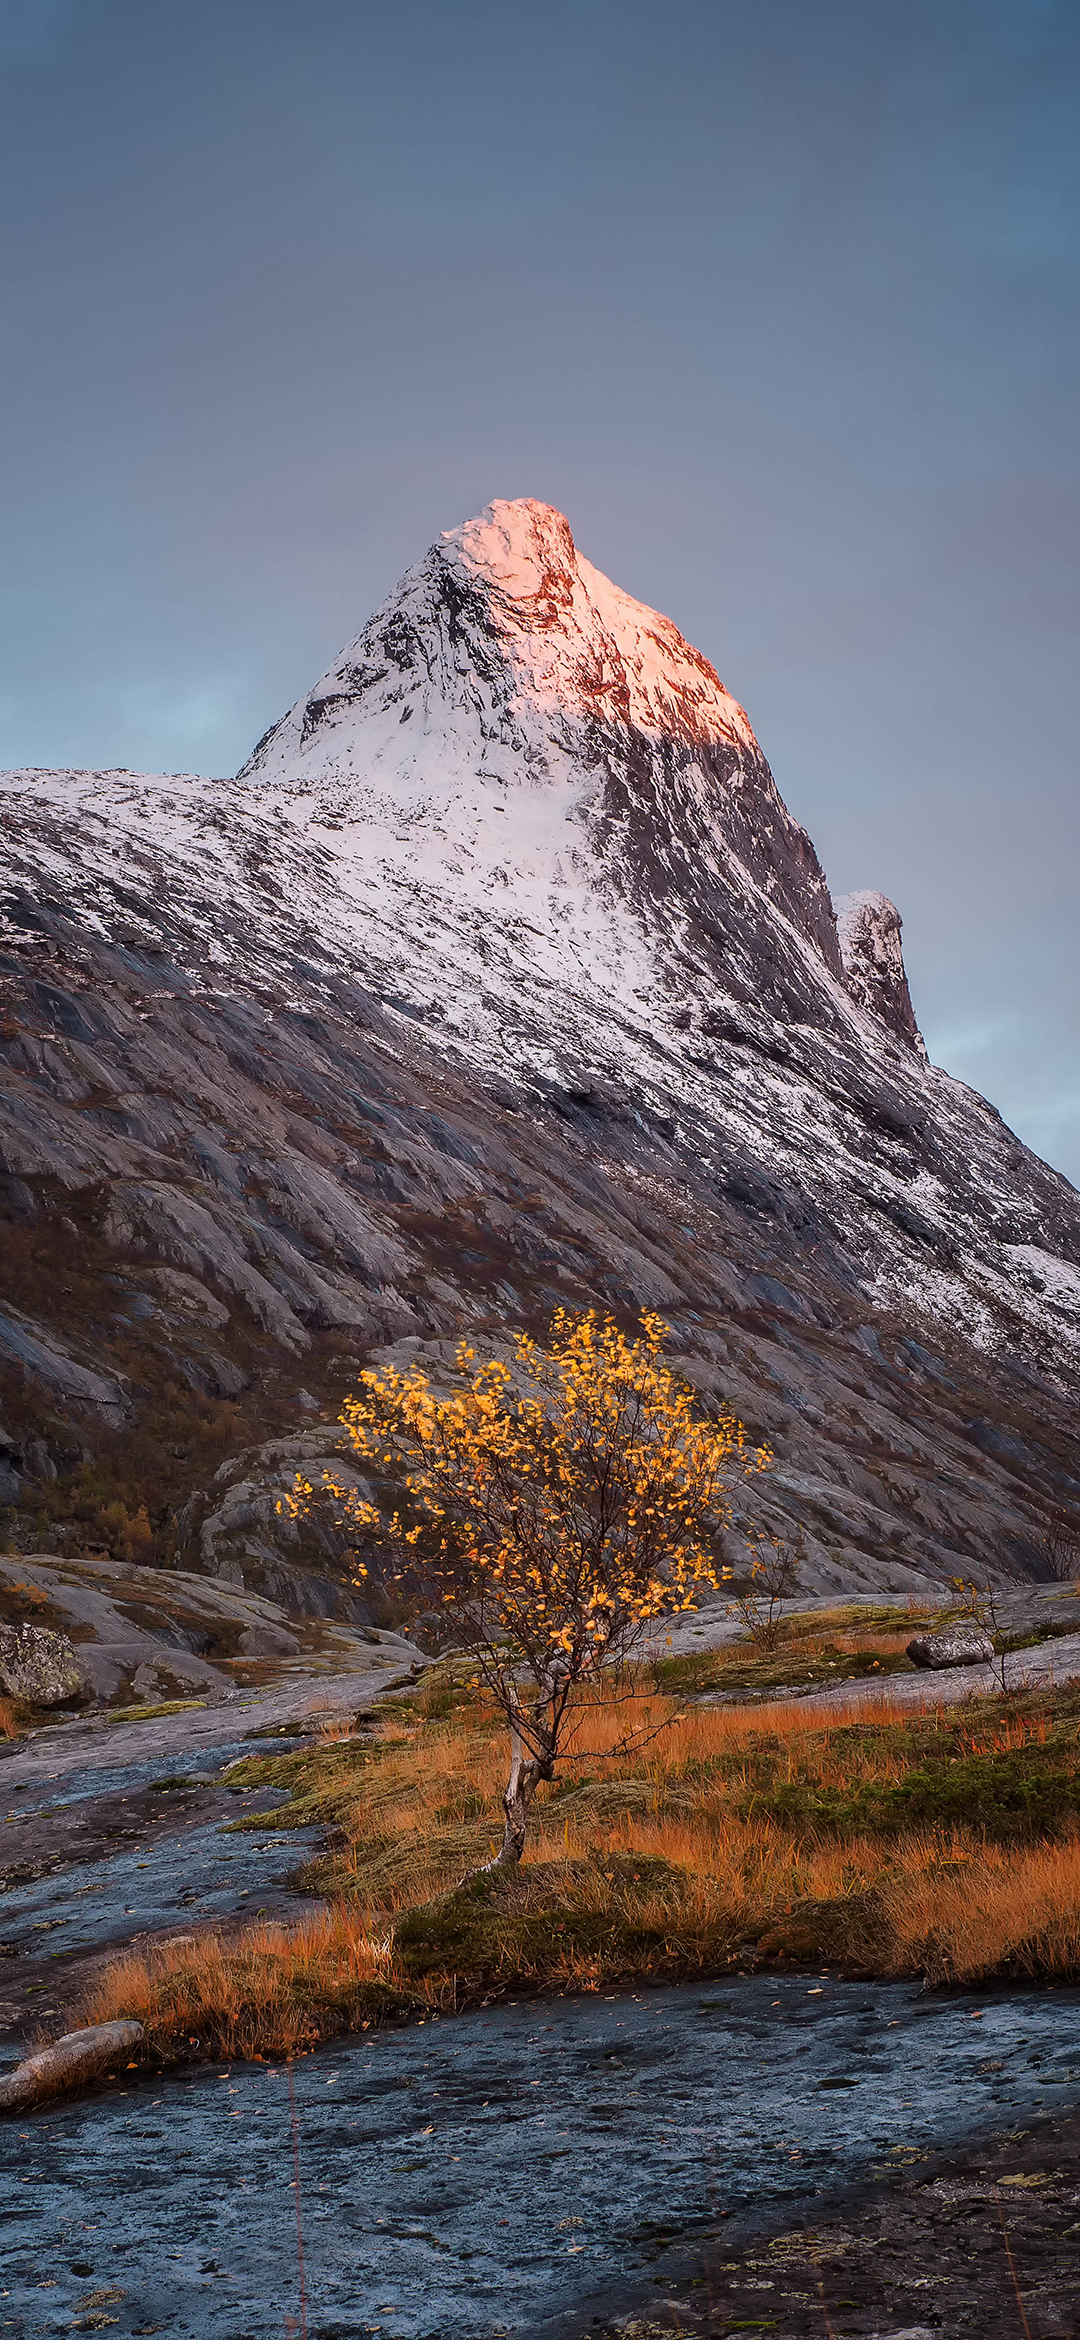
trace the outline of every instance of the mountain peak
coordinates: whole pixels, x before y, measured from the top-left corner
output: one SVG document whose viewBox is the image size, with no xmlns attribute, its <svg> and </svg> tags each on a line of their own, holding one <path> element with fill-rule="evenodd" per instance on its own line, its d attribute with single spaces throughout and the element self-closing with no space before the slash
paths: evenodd
<svg viewBox="0 0 1080 2340">
<path fill-rule="evenodd" d="M 721 745 L 761 758 L 749 721 L 708 660 L 688 643 L 670 620 L 622 591 L 580 554 L 565 515 L 533 499 L 498 500 L 433 545 L 318 682 L 260 741 L 239 777 L 302 784 L 371 770 L 375 708 L 396 707 L 395 724 L 422 710 L 441 727 L 448 707 L 552 731 L 581 720 L 700 748 Z M 400 713 L 402 691 L 411 698 L 410 716 Z"/>
<path fill-rule="evenodd" d="M 676 930 L 710 990 L 757 989 L 749 929 L 780 914 L 788 928 L 758 954 L 789 1013 L 812 1015 L 822 966 L 842 983 L 832 905 L 811 841 L 784 807 L 747 718 L 708 662 L 666 618 L 619 589 L 579 553 L 566 517 L 545 504 L 498 501 L 433 545 L 324 676 L 261 741 L 239 778 L 278 790 L 348 837 L 350 858 L 382 873 L 381 884 L 435 889 L 441 917 L 481 912 L 491 928 L 527 919 L 566 971 L 584 961 L 609 981 L 632 985 L 670 960 Z M 810 944 L 817 972 L 808 978 L 803 952 Z"/>
<path fill-rule="evenodd" d="M 513 500 L 496 499 L 457 529 L 444 531 L 438 542 L 449 558 L 457 558 L 476 573 L 487 576 L 516 600 L 540 595 L 555 576 L 570 577 L 578 562 L 577 550 L 568 519 L 555 508 L 527 497 Z"/>
<path fill-rule="evenodd" d="M 240 1304 L 291 1355 L 317 1330 L 375 1338 L 455 1336 L 488 1311 L 516 1320 L 567 1295 L 672 1311 L 687 1342 L 741 1374 L 733 1323 L 764 1344 L 755 1418 L 778 1425 L 800 1520 L 837 1422 L 856 1426 L 819 1507 L 827 1541 L 858 1535 L 883 1408 L 914 1383 L 954 1392 L 958 1440 L 942 1480 L 938 1438 L 928 1439 L 925 1506 L 905 1462 L 888 1476 L 906 1553 L 913 1515 L 940 1565 L 1027 1534 L 1013 1476 L 993 1511 L 951 1509 L 980 1426 L 997 1456 L 1003 1378 L 976 1372 L 975 1350 L 990 1343 L 1028 1373 L 1080 1387 L 1080 1216 L 1074 1191 L 1032 1159 L 974 1094 L 927 1064 L 910 1011 L 897 910 L 877 893 L 833 904 L 811 841 L 786 809 L 749 726 L 709 665 L 668 620 L 621 592 L 583 558 L 561 513 L 525 499 L 495 504 L 430 547 L 344 653 L 259 746 L 239 786 L 116 774 L 14 774 L 2 799 L 11 876 L 1 898 L 5 967 L 22 1003 L 5 1047 L 0 1209 L 54 1214 L 68 1188 L 110 1189 L 100 1224 L 127 1276 L 141 1259 L 174 1279 L 141 1323 L 160 1324 L 153 1385 L 180 1360 L 176 1272 Z M 208 1353 L 191 1361 L 191 1387 L 233 1392 L 248 1371 Z M 837 1381 L 823 1393 L 813 1359 L 842 1324 Z M 904 1321 L 942 1327 L 943 1354 L 898 1336 Z M 58 1334 L 45 1324 L 33 1354 L 55 1376 Z M 23 1318 L 0 1341 L 26 1357 Z M 869 1523 L 872 1552 L 895 1534 Z"/>
<path fill-rule="evenodd" d="M 298 815 L 343 833 L 342 850 L 383 892 L 420 887 L 439 919 L 482 916 L 490 931 L 516 932 L 523 916 L 563 973 L 583 964 L 612 985 L 682 986 L 690 963 L 713 1002 L 741 1000 L 813 1024 L 835 1020 L 838 990 L 918 1051 L 922 1046 L 908 993 L 896 910 L 879 895 L 851 896 L 840 939 L 827 884 L 810 839 L 784 806 L 748 720 L 711 665 L 670 620 L 617 587 L 579 552 L 568 519 L 550 504 L 501 498 L 436 541 L 311 690 L 263 737 L 239 778 L 286 793 Z"/>
<path fill-rule="evenodd" d="M 720 740 L 756 746 L 747 715 L 724 687 L 711 663 L 687 642 L 670 620 L 620 589 L 579 553 L 567 518 L 554 508 L 530 499 L 494 502 L 461 527 L 443 535 L 433 552 L 488 596 L 492 618 L 533 699 L 699 746 Z"/>
</svg>

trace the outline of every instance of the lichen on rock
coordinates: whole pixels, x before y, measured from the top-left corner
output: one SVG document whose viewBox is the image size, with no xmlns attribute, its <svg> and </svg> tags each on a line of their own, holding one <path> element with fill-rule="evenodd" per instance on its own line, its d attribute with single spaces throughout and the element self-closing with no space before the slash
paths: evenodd
<svg viewBox="0 0 1080 2340">
<path fill-rule="evenodd" d="M 51 1707 L 86 1699 L 90 1694 L 73 1642 L 62 1632 L 27 1624 L 0 1625 L 0 1687 L 7 1696 L 22 1699 L 33 1705 Z"/>
<path fill-rule="evenodd" d="M 959 1665 L 984 1664 L 992 1661 L 995 1653 L 992 1638 L 977 1625 L 957 1624 L 930 1635 L 915 1637 L 907 1646 L 907 1654 L 916 1666 L 938 1670 Z"/>
</svg>

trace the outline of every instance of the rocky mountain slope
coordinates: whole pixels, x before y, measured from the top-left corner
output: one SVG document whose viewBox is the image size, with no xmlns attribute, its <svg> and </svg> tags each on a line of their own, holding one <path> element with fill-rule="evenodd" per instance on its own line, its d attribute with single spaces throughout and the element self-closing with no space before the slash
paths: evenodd
<svg viewBox="0 0 1080 2340">
<path fill-rule="evenodd" d="M 327 1419 L 361 1358 L 546 1320 L 558 1301 L 663 1310 L 688 1371 L 776 1444 L 767 1502 L 797 1544 L 807 1582 L 901 1585 L 971 1567 L 1037 1569 L 1049 1513 L 1080 1513 L 1074 1406 L 1080 1375 L 1080 1196 L 1021 1145 L 986 1102 L 927 1062 L 909 997 L 896 910 L 878 893 L 833 902 L 810 840 L 786 811 L 745 714 L 670 623 L 622 594 L 580 557 L 562 516 L 528 502 L 496 505 L 434 546 L 310 693 L 265 736 L 236 780 L 26 771 L 4 777 L 0 1003 L 3 1301 L 0 1317 L 0 1490 L 11 1534 L 213 1571 L 310 1610 L 333 1605 L 342 1559 L 331 1529 L 285 1534 L 275 1490 L 328 1446 Z"/>
</svg>

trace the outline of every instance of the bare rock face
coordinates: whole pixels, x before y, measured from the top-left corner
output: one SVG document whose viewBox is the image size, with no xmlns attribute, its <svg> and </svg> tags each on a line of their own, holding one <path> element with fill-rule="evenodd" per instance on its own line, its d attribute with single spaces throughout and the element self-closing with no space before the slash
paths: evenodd
<svg viewBox="0 0 1080 2340">
<path fill-rule="evenodd" d="M 907 1645 L 907 1653 L 917 1667 L 936 1669 L 973 1664 L 984 1664 L 992 1660 L 995 1654 L 992 1638 L 976 1625 L 957 1624 L 932 1635 L 916 1637 Z"/>
<path fill-rule="evenodd" d="M 74 1644 L 63 1632 L 25 1624 L 0 1626 L 0 1687 L 8 1696 L 20 1698 L 34 1705 L 52 1707 L 84 1699 L 90 1694 Z"/>
<path fill-rule="evenodd" d="M 297 1593 L 289 1613 L 256 1591 L 212 1575 L 84 1557 L 26 1554 L 0 1556 L 0 1602 L 28 1586 L 79 1633 L 78 1658 L 94 1697 L 113 1708 L 191 1701 L 210 1704 L 234 1700 L 255 1669 L 263 1680 L 301 1660 L 308 1670 L 330 1674 L 420 1662 L 421 1651 L 398 1634 L 367 1622 L 371 1604 L 359 1619 L 346 1608 L 347 1592 L 322 1579 L 305 1580 L 298 1570 L 288 1589 Z"/>
<path fill-rule="evenodd" d="M 193 1495 L 178 1516 L 175 1527 L 175 1552 L 180 1567 L 201 1570 L 225 1583 L 256 1590 L 299 1615 L 334 1616 L 364 1624 L 371 1621 L 371 1602 L 355 1592 L 347 1539 L 336 1529 L 330 1508 L 318 1507 L 309 1519 L 297 1520 L 290 1513 L 287 1500 L 300 1472 L 318 1489 L 327 1470 L 341 1483 L 358 1484 L 357 1474 L 340 1451 L 340 1436 L 330 1427 L 245 1450 L 220 1467 L 209 1486 Z"/>
<path fill-rule="evenodd" d="M 112 1427 L 122 1426 L 129 1412 L 127 1391 L 119 1379 L 96 1372 L 67 1353 L 59 1338 L 45 1336 L 39 1328 L 7 1311 L 0 1311 L 0 1359 L 6 1357 L 51 1391 L 71 1419 L 95 1418 Z"/>
<path fill-rule="evenodd" d="M 880 892 L 867 890 L 853 892 L 837 899 L 835 905 L 839 945 L 845 978 L 855 1000 L 926 1057 L 911 1001 L 902 948 L 902 920 L 894 904 Z"/>
<path fill-rule="evenodd" d="M 244 1629 L 240 1636 L 238 1646 L 243 1655 L 253 1657 L 295 1656 L 299 1653 L 301 1645 L 297 1637 L 286 1628 L 271 1624 L 261 1624 Z"/>
</svg>

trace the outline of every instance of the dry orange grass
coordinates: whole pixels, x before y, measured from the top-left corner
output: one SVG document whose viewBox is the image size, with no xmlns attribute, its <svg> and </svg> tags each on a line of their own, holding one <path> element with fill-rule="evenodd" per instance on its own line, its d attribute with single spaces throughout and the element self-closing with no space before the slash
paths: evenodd
<svg viewBox="0 0 1080 2340">
<path fill-rule="evenodd" d="M 314 1735 L 319 1746 L 325 1746 L 354 1740 L 357 1735 L 354 1719 L 336 1712 L 330 1712 L 317 1723 Z"/>
<path fill-rule="evenodd" d="M 662 1696 L 644 1694 L 579 1715 L 574 1751 L 559 1789 L 540 1792 L 523 1870 L 560 1870 L 568 1911 L 632 1910 L 634 1926 L 692 1946 L 793 1917 L 808 1905 L 833 1905 L 833 1940 L 843 1940 L 843 1905 L 853 1908 L 852 1955 L 866 1954 L 866 1900 L 873 1898 L 877 1961 L 882 1971 L 976 1978 L 1011 1960 L 1019 1971 L 1080 1971 L 1080 1841 L 1018 1849 L 995 1847 L 967 1827 L 912 1832 L 904 1837 L 801 1835 L 753 1811 L 754 1759 L 764 1743 L 772 1749 L 774 1782 L 811 1776 L 822 1791 L 900 1781 L 910 1764 L 901 1744 L 888 1744 L 884 1726 L 910 1723 L 910 1711 L 887 1696 L 868 1697 L 831 1724 L 806 1701 L 674 1711 Z M 372 1925 L 450 1889 L 494 1844 L 503 1735 L 494 1718 L 477 1715 L 471 1727 L 427 1726 L 421 1756 L 414 1728 L 398 1726 L 384 1738 L 381 1760 L 347 1815 L 349 1887 Z M 1046 1715 L 1005 1715 L 961 1733 L 960 1746 L 974 1753 L 1007 1753 L 1050 1736 Z M 567 1957 L 559 1951 L 550 1978 L 560 1979 Z M 633 1861 L 644 1864 L 635 1886 Z"/>
<path fill-rule="evenodd" d="M 554 1861 L 585 1863 L 636 1850 L 663 1858 L 700 1883 L 710 1908 L 747 1906 L 747 1895 L 730 1893 L 730 1880 L 753 1873 L 758 1892 L 767 1869 L 777 1877 L 776 1899 L 807 1891 L 824 1899 L 836 1849 L 827 1841 L 811 1852 L 779 1827 L 736 1819 L 731 1801 L 752 1789 L 751 1750 L 767 1740 L 780 1747 L 779 1777 L 795 1776 L 812 1745 L 822 1788 L 903 1775 L 903 1759 L 823 1725 L 804 1701 L 792 1700 L 754 1708 L 697 1708 L 681 1713 L 663 1696 L 646 1692 L 580 1710 L 568 1743 L 569 1757 L 557 1789 L 539 1790 L 522 1871 Z M 445 1892 L 496 1849 L 505 1733 L 500 1717 L 479 1707 L 470 1728 L 457 1720 L 421 1726 L 396 1721 L 379 1735 L 378 1760 L 359 1774 L 355 1799 L 335 1806 L 348 1848 L 333 1864 L 337 1878 L 377 1927 L 385 1918 Z M 894 1701 L 868 1698 L 845 1713 L 845 1724 L 903 1722 L 906 1713 Z M 859 1872 L 882 1861 L 881 1847 L 868 1847 Z M 743 1753 L 747 1770 L 732 1767 Z"/>
<path fill-rule="evenodd" d="M 1080 1835 L 1062 1842 L 1007 1849 L 985 1843 L 968 1852 L 958 1873 L 950 1875 L 903 1868 L 884 1887 L 892 1973 L 922 1973 L 933 1983 L 971 1982 L 1002 1974 L 1019 1977 L 1074 1976 L 1080 1971 Z"/>
<path fill-rule="evenodd" d="M 905 1655 L 911 1636 L 910 1627 L 905 1630 L 892 1632 L 868 1629 L 844 1629 L 833 1635 L 836 1645 L 843 1651 L 856 1654 L 872 1652 L 878 1656 Z"/>
<path fill-rule="evenodd" d="M 652 1963 L 699 1969 L 720 1943 L 792 1915 L 802 1904 L 856 1904 L 875 1890 L 898 1852 L 875 1839 L 802 1838 L 763 1815 L 739 1816 L 732 1803 L 752 1792 L 751 1752 L 765 1740 L 773 1744 L 780 1778 L 805 1764 L 811 1746 L 822 1786 L 903 1775 L 902 1758 L 885 1756 L 878 1731 L 865 1746 L 822 1725 L 799 1700 L 754 1710 L 700 1709 L 679 1715 L 662 1696 L 644 1694 L 579 1714 L 574 1753 L 560 1788 L 540 1792 L 519 1885 L 547 1886 L 561 1924 L 610 1916 L 622 1939 L 629 1930 L 653 1939 Z M 498 1791 L 504 1754 L 502 1722 L 478 1710 L 469 1724 L 390 1725 L 381 1734 L 377 1757 L 357 1778 L 355 1796 L 335 1808 L 347 1842 L 324 1873 L 328 1888 L 344 1892 L 373 1936 L 446 1893 L 494 1853 L 498 1840 Z M 550 1934 L 532 1978 L 563 1984 L 578 1972 L 573 1945 Z M 953 1836 L 906 1855 L 920 1872 L 927 1862 L 964 1856 Z M 869 1699 L 854 1720 L 903 1720 L 902 1710 Z M 507 1938 L 495 1961 L 510 1976 L 513 1954 Z M 624 1941 L 609 1970 L 627 1971 Z M 501 1938 L 493 1916 L 492 1947 Z"/>
<path fill-rule="evenodd" d="M 755 1806 L 758 1779 L 843 1793 L 902 1780 L 912 1763 L 909 1710 L 879 1693 L 833 1720 L 804 1700 L 683 1710 L 658 1693 L 642 1690 L 579 1713 L 562 1781 L 538 1794 L 525 1861 L 478 1897 L 453 1891 L 495 1851 L 506 1752 L 503 1720 L 479 1701 L 440 1719 L 437 1700 L 385 1720 L 376 1739 L 353 1751 L 330 1730 L 314 1762 L 288 1772 L 306 1797 L 295 1816 L 331 1823 L 340 1841 L 313 1877 L 334 1899 L 299 1927 L 257 1926 L 233 1940 L 205 1936 L 190 1947 L 127 1955 L 101 1980 L 84 2009 L 85 2021 L 137 2015 L 154 2049 L 236 2055 L 283 2054 L 322 2035 L 434 2005 L 450 2007 L 498 1989 L 597 1987 L 647 1974 L 659 1979 L 739 1968 L 762 1956 L 955 1982 L 991 1976 L 1080 1973 L 1080 1838 L 1000 1848 L 967 1826 L 914 1829 L 901 1836 L 796 1827 Z M 1046 1714 L 983 1711 L 958 1731 L 961 1749 L 1007 1756 L 1050 1733 Z M 957 1746 L 957 1715 L 920 1717 Z"/>
<path fill-rule="evenodd" d="M 304 2050 L 331 2028 L 362 2028 L 397 2004 L 389 1946 L 369 1938 L 356 1916 L 339 1907 L 316 1911 L 299 1926 L 257 1925 L 232 1941 L 207 1933 L 189 1945 L 128 1952 L 107 1969 L 83 2002 L 81 2019 L 90 2024 L 113 2020 L 120 2013 L 145 2024 L 149 2048 L 166 2053 L 178 2046 L 213 2054 L 252 2058 Z M 436 1987 L 419 1985 L 410 1993 L 417 2007 L 437 1999 Z"/>
<path fill-rule="evenodd" d="M 12 1740 L 20 1736 L 20 1729 L 15 1702 L 6 1696 L 0 1696 L 0 1733 L 5 1739 Z"/>
<path fill-rule="evenodd" d="M 1005 1714 L 988 1724 L 980 1725 L 970 1730 L 959 1729 L 958 1744 L 965 1754 L 992 1755 L 1017 1751 L 1031 1744 L 1046 1744 L 1050 1739 L 1052 1727 L 1050 1716 L 1046 1713 L 1010 1715 Z"/>
</svg>

